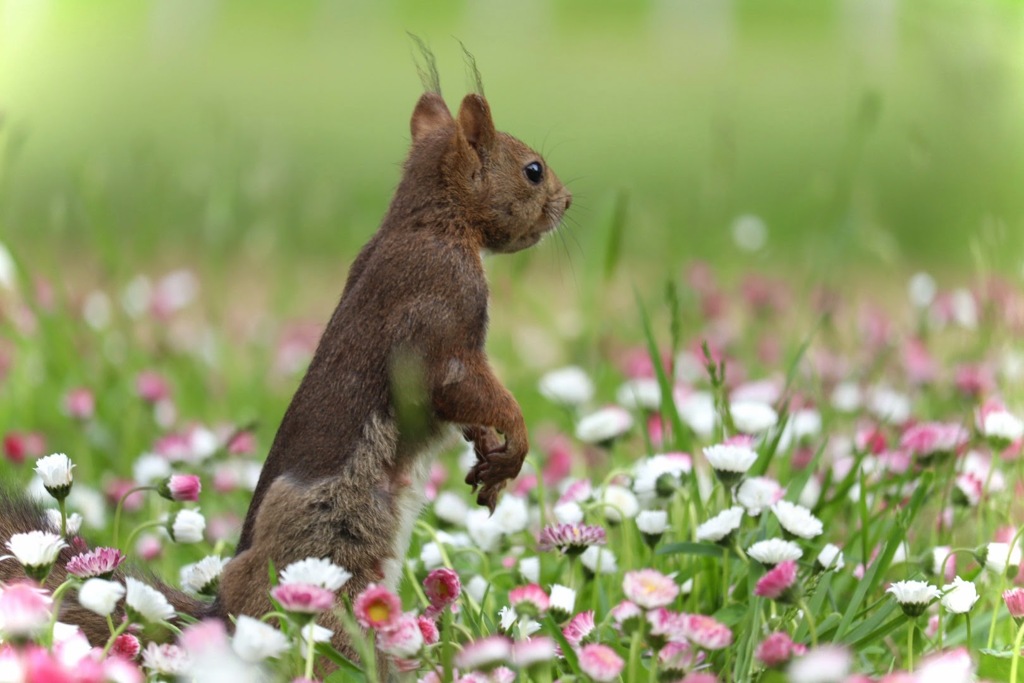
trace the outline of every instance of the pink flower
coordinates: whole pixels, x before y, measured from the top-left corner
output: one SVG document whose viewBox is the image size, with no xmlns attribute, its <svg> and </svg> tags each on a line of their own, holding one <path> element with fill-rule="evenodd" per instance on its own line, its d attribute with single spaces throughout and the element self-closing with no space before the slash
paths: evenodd
<svg viewBox="0 0 1024 683">
<path fill-rule="evenodd" d="M 161 496 L 169 500 L 184 502 L 194 502 L 198 501 L 198 497 L 201 490 L 201 483 L 199 477 L 193 474 L 176 474 L 170 476 L 158 485 L 158 491 Z"/>
<path fill-rule="evenodd" d="M 319 586 L 298 583 L 280 584 L 271 590 L 272 597 L 288 612 L 304 614 L 314 614 L 333 608 L 335 597 L 333 592 Z"/>
<path fill-rule="evenodd" d="M 7 459 L 16 464 L 24 461 L 26 457 L 33 457 L 37 458 L 43 455 L 46 449 L 45 439 L 41 434 L 34 432 L 25 433 L 17 432 L 10 432 L 3 438 L 3 452 Z"/>
<path fill-rule="evenodd" d="M 674 612 L 662 607 L 648 611 L 646 616 L 650 627 L 650 635 L 655 639 L 662 642 L 683 642 L 687 640 L 687 631 L 685 625 L 685 620 L 689 615 Z"/>
<path fill-rule="evenodd" d="M 401 604 L 399 598 L 387 588 L 378 584 L 370 584 L 357 596 L 353 605 L 353 610 L 358 621 L 365 628 L 384 630 L 393 626 L 401 615 Z"/>
<path fill-rule="evenodd" d="M 582 671 L 596 681 L 603 682 L 615 680 L 622 672 L 625 662 L 613 649 L 605 645 L 595 643 L 584 646 L 578 653 L 579 665 Z"/>
<path fill-rule="evenodd" d="M 141 650 L 141 645 L 139 640 L 135 635 L 128 633 L 123 633 L 115 639 L 110 651 L 110 655 L 121 657 L 127 660 L 133 660 L 138 657 Z"/>
<path fill-rule="evenodd" d="M 553 487 L 571 474 L 572 460 L 572 441 L 563 434 L 557 434 L 542 442 L 541 447 L 546 454 L 542 476 L 546 486 Z"/>
<path fill-rule="evenodd" d="M 721 650 L 731 644 L 733 635 L 728 627 L 709 616 L 698 614 L 689 614 L 684 617 L 682 624 L 686 636 L 692 643 L 709 650 Z"/>
<path fill-rule="evenodd" d="M 625 632 L 629 632 L 639 624 L 640 620 L 643 616 L 643 612 L 639 606 L 632 602 L 624 600 L 611 609 L 611 615 L 616 625 Z"/>
<path fill-rule="evenodd" d="M 1016 620 L 1024 619 L 1024 589 L 1020 588 L 1013 588 L 1003 592 L 1002 596 L 1011 615 Z"/>
<path fill-rule="evenodd" d="M 539 550 L 546 551 L 557 549 L 567 554 L 574 555 L 582 553 L 587 547 L 606 544 L 606 533 L 602 527 L 582 524 L 560 524 L 544 526 L 539 537 Z"/>
<path fill-rule="evenodd" d="M 439 631 L 435 621 L 429 617 L 423 616 L 419 616 L 417 620 L 419 627 L 426 645 L 433 645 L 439 641 Z"/>
<path fill-rule="evenodd" d="M 511 589 L 508 596 L 511 607 L 521 616 L 536 617 L 547 612 L 550 603 L 549 596 L 538 584 L 528 584 Z"/>
<path fill-rule="evenodd" d="M 72 672 L 67 670 L 58 659 L 44 648 L 33 646 L 28 649 L 23 659 L 24 669 L 24 683 L 75 683 L 77 676 Z"/>
<path fill-rule="evenodd" d="M 652 609 L 668 605 L 676 598 L 680 589 L 673 579 L 653 569 L 642 569 L 635 571 L 627 572 L 623 579 L 623 590 L 627 598 L 641 607 L 648 609 Z"/>
<path fill-rule="evenodd" d="M 254 453 L 256 446 L 256 440 L 254 434 L 250 431 L 239 431 L 232 436 L 227 446 L 227 452 L 232 455 L 242 455 Z"/>
<path fill-rule="evenodd" d="M 758 580 L 754 591 L 756 595 L 774 600 L 783 597 L 795 582 L 797 574 L 797 564 L 791 560 L 787 560 L 778 564 Z"/>
<path fill-rule="evenodd" d="M 405 658 L 413 658 L 421 651 L 424 644 L 424 637 L 415 614 L 410 612 L 402 615 L 397 618 L 392 626 L 379 632 L 376 646 L 383 652 L 394 657 Z"/>
<path fill-rule="evenodd" d="M 702 652 L 695 652 L 690 643 L 686 642 L 669 642 L 657 653 L 661 670 L 669 672 L 684 672 L 698 664 L 703 660 L 704 656 Z"/>
<path fill-rule="evenodd" d="M 967 443 L 968 433 L 961 425 L 952 423 L 924 422 L 913 425 L 905 430 L 901 438 L 900 447 L 911 452 L 919 458 L 929 458 L 936 455 L 951 455 L 957 453 L 960 448 Z"/>
<path fill-rule="evenodd" d="M 719 679 L 715 675 L 705 672 L 694 672 L 686 675 L 679 683 L 719 683 Z"/>
<path fill-rule="evenodd" d="M 573 617 L 563 629 L 563 634 L 568 642 L 575 647 L 579 646 L 583 640 L 587 638 L 595 629 L 594 613 L 591 609 L 590 611 L 581 612 Z"/>
<path fill-rule="evenodd" d="M 191 655 L 208 649 L 216 651 L 226 649 L 229 645 L 228 635 L 224 623 L 218 619 L 208 618 L 185 627 L 178 641 Z"/>
<path fill-rule="evenodd" d="M 95 399 L 92 391 L 87 388 L 79 388 L 71 389 L 64 397 L 64 404 L 65 412 L 73 418 L 80 420 L 88 420 L 94 415 L 95 409 Z"/>
<path fill-rule="evenodd" d="M 164 378 L 158 372 L 151 370 L 146 370 L 141 372 L 137 375 L 135 384 L 137 394 L 145 401 L 151 403 L 156 403 L 162 400 L 167 399 L 170 395 L 170 389 L 168 384 Z"/>
<path fill-rule="evenodd" d="M 805 646 L 793 642 L 789 635 L 784 632 L 775 632 L 766 637 L 759 645 L 754 656 L 769 667 L 775 667 L 785 663 L 793 656 L 800 656 L 806 652 Z"/>
<path fill-rule="evenodd" d="M 491 636 L 467 643 L 456 656 L 455 663 L 461 669 L 466 670 L 491 668 L 510 660 L 512 652 L 512 640 L 503 636 Z"/>
<path fill-rule="evenodd" d="M 589 479 L 579 479 L 574 481 L 565 488 L 564 492 L 557 501 L 558 505 L 568 502 L 582 503 L 589 499 L 592 494 L 592 485 Z"/>
<path fill-rule="evenodd" d="M 124 561 L 125 557 L 119 549 L 100 547 L 91 551 L 79 554 L 71 558 L 67 563 L 66 568 L 68 573 L 79 578 L 89 578 L 96 577 L 108 579 L 112 576 L 115 569 Z"/>
<path fill-rule="evenodd" d="M 558 653 L 557 647 L 554 640 L 546 636 L 534 636 L 528 639 L 516 642 L 513 646 L 512 658 L 518 668 L 527 669 L 534 665 L 546 663 L 554 660 Z"/>
<path fill-rule="evenodd" d="M 0 588 L 0 612 L 3 616 L 0 626 L 0 633 L 10 639 L 34 636 L 48 626 L 52 601 L 47 592 L 31 582 L 21 581 Z"/>
<path fill-rule="evenodd" d="M 439 614 L 447 607 L 455 602 L 461 593 L 461 584 L 457 572 L 447 568 L 438 568 L 431 571 L 424 580 L 423 584 L 425 592 L 431 604 L 428 611 L 432 617 Z"/>
</svg>

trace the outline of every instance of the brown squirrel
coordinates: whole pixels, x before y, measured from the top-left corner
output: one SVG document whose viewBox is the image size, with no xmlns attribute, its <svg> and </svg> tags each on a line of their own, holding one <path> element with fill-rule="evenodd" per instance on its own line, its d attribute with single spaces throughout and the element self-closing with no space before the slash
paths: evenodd
<svg viewBox="0 0 1024 683">
<path fill-rule="evenodd" d="M 505 481 L 518 475 L 528 448 L 528 433 L 518 403 L 491 371 L 484 349 L 488 317 L 488 290 L 481 258 L 484 251 L 506 253 L 527 249 L 559 225 L 572 197 L 539 155 L 514 137 L 495 129 L 487 100 L 480 94 L 466 95 L 454 119 L 436 87 L 421 96 L 411 118 L 412 143 L 400 183 L 380 228 L 352 264 L 343 293 L 306 373 L 282 420 L 253 496 L 234 557 L 223 570 L 219 594 L 212 607 L 160 584 L 178 611 L 196 616 L 262 615 L 270 611 L 268 562 L 279 568 L 308 557 L 328 558 L 353 574 L 341 591 L 354 596 L 372 582 L 383 582 L 396 589 L 416 518 L 423 504 L 426 477 L 434 455 L 457 431 L 474 444 L 477 461 L 465 479 L 478 493 L 477 501 L 493 510 Z M 0 546 L 14 533 L 46 527 L 38 509 L 23 501 L 0 499 Z M 106 621 L 66 599 L 61 618 L 81 625 L 91 641 L 101 643 L 109 636 Z M 335 631 L 334 646 L 352 656 L 343 627 L 328 614 L 322 623 Z M 20 570 L 15 562 L 0 562 L 0 582 L 19 578 Z M 49 583 L 56 585 L 65 575 L 62 566 L 71 554 L 66 548 Z"/>
</svg>

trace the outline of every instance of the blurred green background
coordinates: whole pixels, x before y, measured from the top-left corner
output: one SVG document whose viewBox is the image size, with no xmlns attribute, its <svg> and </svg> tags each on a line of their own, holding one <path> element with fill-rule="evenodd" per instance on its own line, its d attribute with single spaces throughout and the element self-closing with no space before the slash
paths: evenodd
<svg viewBox="0 0 1024 683">
<path fill-rule="evenodd" d="M 398 178 L 412 107 L 421 90 L 406 30 L 421 35 L 435 51 L 450 107 L 469 89 L 459 39 L 475 54 L 498 125 L 542 151 L 577 197 L 566 234 L 497 268 L 584 272 L 605 268 L 612 231 L 621 227 L 619 272 L 627 281 L 667 275 L 699 257 L 736 270 L 757 267 L 792 269 L 811 278 L 929 269 L 939 272 L 979 266 L 1019 274 L 1024 260 L 1024 11 L 1020 2 L 965 0 L 640 1 L 572 0 L 390 2 L 176 0 L 81 2 L 2 0 L 0 16 L 0 105 L 4 114 L 0 187 L 0 236 L 17 257 L 39 269 L 117 281 L 152 265 L 191 265 L 207 277 L 296 278 L 305 273 L 332 273 L 331 299 L 342 285 L 337 276 L 376 227 Z M 736 246 L 736 226 L 746 238 L 747 250 Z M 618 201 L 624 221 L 613 221 Z"/>
</svg>

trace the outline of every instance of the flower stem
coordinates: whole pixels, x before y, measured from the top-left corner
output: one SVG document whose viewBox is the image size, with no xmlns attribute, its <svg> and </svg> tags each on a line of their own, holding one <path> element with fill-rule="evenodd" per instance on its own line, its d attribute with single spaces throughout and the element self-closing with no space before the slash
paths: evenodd
<svg viewBox="0 0 1024 683">
<path fill-rule="evenodd" d="M 165 525 L 163 521 L 154 520 L 142 524 L 135 528 L 129 535 L 125 543 L 125 548 L 130 548 L 132 542 L 140 532 L 148 528 L 152 528 Z"/>
<path fill-rule="evenodd" d="M 58 505 L 61 516 L 61 523 L 60 534 L 62 538 L 66 538 L 67 532 L 67 519 L 65 499 L 63 497 L 58 499 Z"/>
<path fill-rule="evenodd" d="M 1018 671 L 1022 641 L 1024 641 L 1024 622 L 1018 628 L 1015 639 L 1011 663 L 1010 678 L 1010 683 L 1017 683 L 1018 679 Z"/>
<path fill-rule="evenodd" d="M 816 648 L 818 644 L 816 623 L 811 611 L 808 607 L 805 600 L 801 597 L 797 603 L 802 612 L 807 622 L 811 638 L 812 647 Z"/>
<path fill-rule="evenodd" d="M 111 635 L 106 644 L 102 652 L 101 659 L 105 659 L 117 638 L 119 636 L 126 630 L 130 623 L 129 619 L 124 619 L 120 625 L 115 629 L 112 630 Z"/>
<path fill-rule="evenodd" d="M 309 633 L 308 644 L 305 663 L 304 678 L 312 680 L 313 675 L 313 669 L 315 645 L 315 641 L 313 634 L 314 629 L 311 628 Z"/>
<path fill-rule="evenodd" d="M 115 510 L 113 532 L 114 547 L 119 549 L 119 538 L 120 520 L 125 500 L 131 495 L 137 492 L 147 490 L 156 490 L 152 486 L 139 486 L 129 490 L 119 499 Z"/>
<path fill-rule="evenodd" d="M 907 668 L 908 672 L 913 672 L 914 668 L 913 649 L 915 622 L 911 621 L 908 631 L 907 643 L 908 659 Z"/>
</svg>

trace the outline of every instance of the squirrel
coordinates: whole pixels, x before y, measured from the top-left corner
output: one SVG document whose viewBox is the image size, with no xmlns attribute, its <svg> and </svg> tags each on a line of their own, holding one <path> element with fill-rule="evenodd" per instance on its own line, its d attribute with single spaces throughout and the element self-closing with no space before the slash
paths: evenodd
<svg viewBox="0 0 1024 683">
<path fill-rule="evenodd" d="M 435 78 L 418 101 L 411 117 L 411 146 L 400 183 L 379 229 L 353 262 L 341 297 L 276 434 L 249 506 L 234 558 L 225 565 L 214 603 L 204 603 L 162 584 L 156 585 L 181 613 L 197 617 L 261 616 L 270 611 L 268 564 L 280 568 L 307 557 L 328 558 L 353 574 L 340 591 L 353 597 L 373 582 L 397 588 L 415 520 L 425 501 L 425 484 L 433 457 L 458 433 L 473 444 L 477 459 L 465 479 L 492 513 L 505 482 L 518 475 L 528 449 L 528 434 L 519 404 L 492 372 L 484 349 L 488 320 L 488 290 L 482 259 L 483 252 L 509 253 L 528 248 L 559 225 L 573 198 L 541 156 L 519 140 L 495 129 L 487 100 L 477 92 L 465 96 L 454 118 L 442 98 Z M 14 533 L 47 528 L 39 509 L 23 500 L 0 497 L 0 545 Z M 91 642 L 102 643 L 109 635 L 107 622 L 65 599 L 61 619 L 79 624 Z M 333 646 L 352 657 L 344 628 L 327 612 L 320 622 L 335 631 Z M 66 576 L 62 568 L 72 552 L 65 548 L 49 582 L 54 587 Z M 0 582 L 20 578 L 19 566 L 0 561 Z"/>
</svg>

